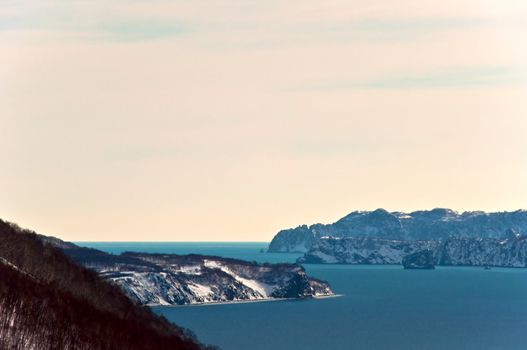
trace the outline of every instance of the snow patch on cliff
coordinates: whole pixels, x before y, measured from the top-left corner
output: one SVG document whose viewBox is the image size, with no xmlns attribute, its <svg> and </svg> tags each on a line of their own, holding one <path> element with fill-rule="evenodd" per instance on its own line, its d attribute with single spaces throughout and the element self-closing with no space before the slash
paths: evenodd
<svg viewBox="0 0 527 350">
<path fill-rule="evenodd" d="M 204 260 L 204 266 L 211 268 L 219 269 L 224 272 L 230 275 L 237 281 L 256 292 L 263 298 L 269 298 L 273 292 L 278 286 L 275 284 L 269 284 L 254 280 L 245 278 L 236 273 L 226 266 L 216 261 L 210 260 Z"/>
</svg>

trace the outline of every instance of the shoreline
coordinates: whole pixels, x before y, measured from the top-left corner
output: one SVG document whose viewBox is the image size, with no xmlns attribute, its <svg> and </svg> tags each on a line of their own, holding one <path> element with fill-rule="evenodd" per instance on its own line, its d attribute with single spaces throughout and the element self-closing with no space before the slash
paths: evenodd
<svg viewBox="0 0 527 350">
<path fill-rule="evenodd" d="M 184 307 L 194 307 L 211 306 L 220 305 L 243 304 L 248 303 L 269 302 L 292 301 L 298 301 L 314 299 L 326 299 L 331 298 L 342 297 L 344 294 L 334 294 L 330 295 L 313 296 L 302 298 L 273 298 L 251 299 L 243 300 L 221 301 L 202 302 L 196 303 L 184 304 L 180 305 L 176 304 L 165 305 L 159 304 L 147 304 L 144 306 L 153 307 L 167 307 L 171 308 Z"/>
</svg>

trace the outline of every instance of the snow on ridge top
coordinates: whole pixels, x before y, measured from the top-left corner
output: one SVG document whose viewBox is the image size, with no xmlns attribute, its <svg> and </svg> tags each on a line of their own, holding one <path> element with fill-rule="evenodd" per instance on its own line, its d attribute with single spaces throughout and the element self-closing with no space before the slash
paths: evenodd
<svg viewBox="0 0 527 350">
<path fill-rule="evenodd" d="M 218 261 L 206 259 L 203 262 L 203 264 L 205 267 L 212 268 L 222 269 L 222 265 L 217 262 Z"/>
<path fill-rule="evenodd" d="M 171 266 L 175 269 L 173 271 L 177 273 L 183 273 L 189 275 L 201 275 L 202 271 L 201 270 L 201 266 L 199 265 L 173 265 Z"/>
<path fill-rule="evenodd" d="M 398 213 L 397 216 L 398 219 L 412 219 L 412 216 L 405 213 Z"/>
</svg>

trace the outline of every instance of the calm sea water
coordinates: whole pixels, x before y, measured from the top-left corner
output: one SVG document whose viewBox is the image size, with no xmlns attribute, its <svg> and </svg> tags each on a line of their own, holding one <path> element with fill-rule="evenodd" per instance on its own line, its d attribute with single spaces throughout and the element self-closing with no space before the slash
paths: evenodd
<svg viewBox="0 0 527 350">
<path fill-rule="evenodd" d="M 527 269 L 494 269 L 487 271 L 480 268 L 441 268 L 431 271 L 404 270 L 396 266 L 305 265 L 309 275 L 329 281 L 333 288 L 341 297 L 317 300 L 267 302 L 221 305 L 174 307 L 155 307 L 154 311 L 183 326 L 192 329 L 202 342 L 220 345 L 225 350 L 357 349 L 364 350 L 400 349 L 431 350 L 522 350 L 527 349 Z M 79 243 L 84 245 L 115 253 L 127 250 L 179 254 L 194 253 L 224 256 L 263 262 L 295 261 L 299 254 L 264 254 L 259 252 L 267 243 L 173 243 Z"/>
</svg>

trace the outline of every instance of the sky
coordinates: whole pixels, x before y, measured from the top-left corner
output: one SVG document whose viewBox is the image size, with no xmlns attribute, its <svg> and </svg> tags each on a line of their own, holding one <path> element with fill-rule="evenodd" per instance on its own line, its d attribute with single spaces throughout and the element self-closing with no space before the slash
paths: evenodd
<svg viewBox="0 0 527 350">
<path fill-rule="evenodd" d="M 278 230 L 303 224 L 330 223 L 352 211 L 381 208 L 404 211 L 445 207 L 460 211 L 471 210 L 503 211 L 527 208 L 527 4 L 522 0 L 227 0 L 131 0 L 49 1 L 0 0 L 0 217 L 41 233 L 75 241 L 269 241 Z"/>
</svg>

